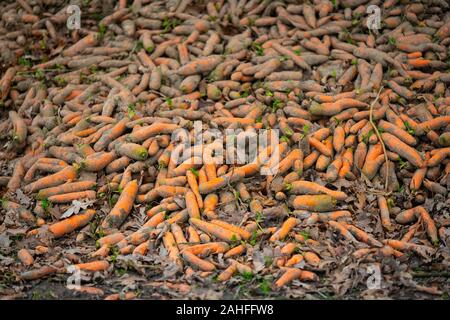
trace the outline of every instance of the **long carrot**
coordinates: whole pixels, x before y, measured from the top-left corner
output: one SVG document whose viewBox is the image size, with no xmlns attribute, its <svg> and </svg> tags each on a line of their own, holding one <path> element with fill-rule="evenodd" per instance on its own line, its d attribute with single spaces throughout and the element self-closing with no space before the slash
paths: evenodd
<svg viewBox="0 0 450 320">
<path fill-rule="evenodd" d="M 101 225 L 105 229 L 116 228 L 120 226 L 124 221 L 129 214 L 133 206 L 138 189 L 138 184 L 136 180 L 134 180 L 129 182 L 123 190 L 118 200 L 114 207 L 107 216 L 106 216 Z"/>
<path fill-rule="evenodd" d="M 56 237 L 60 237 L 75 230 L 75 229 L 80 228 L 88 224 L 96 214 L 96 211 L 91 209 L 86 210 L 86 211 L 73 216 L 59 222 L 57 222 L 49 226 L 49 231 Z"/>
<path fill-rule="evenodd" d="M 189 221 L 193 226 L 207 233 L 212 235 L 217 238 L 228 242 L 241 240 L 241 236 L 237 233 L 224 228 L 219 226 L 215 224 L 209 223 L 196 218 L 190 218 Z"/>
<path fill-rule="evenodd" d="M 62 184 L 68 181 L 76 179 L 77 174 L 77 170 L 74 166 L 69 166 L 64 168 L 60 171 L 54 174 L 40 179 L 26 186 L 25 186 L 24 190 L 31 193 L 37 191 L 41 189 L 57 186 Z"/>
</svg>

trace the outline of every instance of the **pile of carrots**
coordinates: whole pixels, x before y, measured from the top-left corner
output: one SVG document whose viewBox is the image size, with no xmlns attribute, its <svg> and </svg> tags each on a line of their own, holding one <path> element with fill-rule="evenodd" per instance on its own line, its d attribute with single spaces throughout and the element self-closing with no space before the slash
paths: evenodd
<svg viewBox="0 0 450 320">
<path fill-rule="evenodd" d="M 446 250 L 449 235 L 450 139 L 450 94 L 449 85 L 450 6 L 446 1 L 352 0 L 271 1 L 267 0 L 215 0 L 199 5 L 189 0 L 155 2 L 147 0 L 115 1 L 109 10 L 96 1 L 84 5 L 80 30 L 66 30 L 67 8 L 44 1 L 19 0 L 1 4 L 0 42 L 6 53 L 2 54 L 0 135 L 2 139 L 0 183 L 2 194 L 0 223 L 26 226 L 27 245 L 10 253 L 20 261 L 20 280 L 29 281 L 66 272 L 69 265 L 67 258 L 46 264 L 46 258 L 61 238 L 92 248 L 74 265 L 83 271 L 111 273 L 114 268 L 113 254 L 140 256 L 166 254 L 166 260 L 188 279 L 196 275 L 226 283 L 232 277 L 258 274 L 252 263 L 251 247 L 269 247 L 279 254 L 266 267 L 274 277 L 272 289 L 279 289 L 299 281 L 323 282 L 325 261 L 317 249 L 326 234 L 333 235 L 334 244 L 342 243 L 352 248 L 354 258 L 387 257 L 409 259 L 412 255 L 433 259 L 439 250 Z M 228 164 L 196 163 L 193 158 L 177 164 L 171 156 L 179 143 L 171 138 L 177 128 L 193 132 L 193 122 L 201 121 L 204 129 L 279 130 L 279 145 L 266 148 L 267 153 L 279 152 L 280 160 L 276 175 L 260 175 L 263 166 L 270 167 L 273 163 Z M 367 6 L 378 5 L 382 13 L 380 30 L 367 29 Z M 63 219 L 62 214 L 81 201 L 89 206 Z M 369 193 L 376 199 L 362 209 L 354 204 Z M 358 221 L 363 211 L 370 216 L 371 227 Z M 317 235 L 307 234 L 315 226 L 322 231 Z M 81 290 L 98 294 L 91 286 Z M 135 218 L 145 211 L 144 222 Z"/>
</svg>

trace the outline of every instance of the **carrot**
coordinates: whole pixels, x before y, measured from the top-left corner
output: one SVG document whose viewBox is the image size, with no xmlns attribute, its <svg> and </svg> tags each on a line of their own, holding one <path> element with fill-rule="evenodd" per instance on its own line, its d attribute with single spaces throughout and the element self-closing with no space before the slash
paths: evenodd
<svg viewBox="0 0 450 320">
<path fill-rule="evenodd" d="M 42 178 L 24 187 L 25 192 L 29 192 L 30 193 L 35 192 L 41 189 L 58 186 L 68 181 L 75 179 L 77 175 L 77 171 L 75 167 L 71 166 L 67 166 L 60 171 L 56 173 Z"/>
<path fill-rule="evenodd" d="M 406 159 L 413 165 L 419 168 L 423 166 L 424 162 L 420 154 L 413 148 L 409 146 L 393 135 L 388 133 L 382 133 L 381 136 L 387 148 L 394 152 L 398 154 L 402 157 Z"/>
<path fill-rule="evenodd" d="M 199 192 L 197 180 L 195 174 L 191 171 L 186 171 L 186 175 L 187 181 L 190 187 L 196 198 L 197 203 L 199 208 L 201 209 L 204 207 L 203 200 Z"/>
<path fill-rule="evenodd" d="M 175 130 L 179 128 L 179 126 L 174 124 L 160 123 L 153 123 L 152 125 L 143 127 L 130 134 L 128 138 L 131 142 L 138 143 L 136 142 L 141 142 L 153 136 L 160 134 L 172 134 Z"/>
<path fill-rule="evenodd" d="M 328 223 L 333 229 L 337 231 L 346 239 L 352 242 L 358 242 L 352 234 L 345 225 L 344 225 L 339 222 L 334 221 L 330 220 L 332 221 L 328 221 Z"/>
<path fill-rule="evenodd" d="M 419 123 L 415 131 L 416 136 L 417 135 L 422 135 L 426 132 L 430 131 L 431 130 L 437 130 L 449 124 L 450 122 L 450 116 L 441 116 L 436 118 L 435 118 Z"/>
<path fill-rule="evenodd" d="M 100 271 L 104 271 L 108 269 L 110 265 L 109 264 L 107 261 L 101 260 L 97 260 L 99 261 L 94 261 L 85 263 L 75 264 L 74 267 L 81 270 L 93 272 Z"/>
<path fill-rule="evenodd" d="M 402 224 L 406 224 L 412 222 L 416 220 L 416 211 L 417 213 L 416 207 L 414 208 L 408 209 L 399 213 L 396 217 L 396 222 Z"/>
<path fill-rule="evenodd" d="M 186 192 L 185 196 L 186 202 L 186 206 L 190 217 L 193 218 L 200 218 L 200 211 L 196 198 L 195 194 L 191 191 L 190 190 Z"/>
<path fill-rule="evenodd" d="M 13 173 L 13 174 L 9 181 L 8 180 L 7 187 L 8 191 L 13 192 L 14 192 L 21 187 L 21 182 L 24 178 L 26 171 L 23 162 L 23 158 L 16 163 Z"/>
<path fill-rule="evenodd" d="M 205 257 L 211 254 L 223 253 L 228 252 L 229 246 L 226 242 L 211 242 L 207 243 L 199 244 L 191 246 L 185 248 L 184 251 L 188 251 L 199 257 Z"/>
<path fill-rule="evenodd" d="M 182 251 L 181 254 L 184 260 L 190 264 L 191 265 L 201 270 L 206 271 L 212 271 L 216 269 L 215 265 L 205 260 L 198 257 L 192 253 L 188 251 Z"/>
<path fill-rule="evenodd" d="M 446 147 L 448 148 L 442 148 L 437 150 L 427 162 L 427 166 L 430 167 L 434 167 L 439 165 L 446 157 L 450 156 L 450 147 Z"/>
<path fill-rule="evenodd" d="M 129 121 L 128 117 L 123 119 L 119 121 L 110 129 L 104 132 L 100 138 L 94 145 L 93 148 L 96 152 L 102 151 L 114 140 L 120 136 L 124 133 L 126 129 L 126 125 Z"/>
<path fill-rule="evenodd" d="M 418 206 L 416 209 L 417 214 L 420 215 L 421 218 L 424 224 L 425 228 L 426 231 L 431 240 L 435 245 L 439 243 L 439 239 L 437 229 L 435 224 L 433 220 L 429 214 L 422 206 Z"/>
<path fill-rule="evenodd" d="M 236 264 L 232 262 L 223 272 L 218 275 L 217 280 L 223 282 L 228 280 L 237 272 L 237 268 Z"/>
<path fill-rule="evenodd" d="M 345 98 L 335 102 L 329 103 L 325 103 L 319 104 L 315 102 L 311 103 L 309 110 L 311 114 L 318 116 L 334 116 L 347 109 L 354 108 L 363 108 L 367 107 L 367 104 L 354 99 L 349 98 Z"/>
<path fill-rule="evenodd" d="M 224 256 L 225 258 L 229 258 L 241 255 L 246 251 L 246 246 L 243 244 L 241 244 L 231 249 L 226 252 L 225 252 Z"/>
<path fill-rule="evenodd" d="M 105 229 L 116 228 L 120 226 L 124 221 L 129 214 L 132 208 L 137 194 L 138 188 L 138 184 L 136 180 L 133 180 L 128 183 L 123 190 L 113 209 L 109 213 L 102 222 L 101 227 Z"/>
<path fill-rule="evenodd" d="M 381 247 L 383 246 L 380 242 L 364 231 L 352 225 L 341 222 L 338 222 L 342 225 L 354 235 L 356 239 L 372 246 Z"/>
<path fill-rule="evenodd" d="M 75 230 L 75 229 L 80 228 L 88 224 L 96 214 L 96 210 L 89 209 L 88 210 L 55 223 L 49 226 L 49 230 L 54 237 L 60 237 Z"/>
<path fill-rule="evenodd" d="M 197 218 L 190 218 L 189 221 L 193 226 L 219 239 L 230 242 L 233 241 L 237 241 L 241 240 L 241 236 L 237 233 L 224 228 L 214 224 L 203 221 Z"/>
<path fill-rule="evenodd" d="M 164 246 L 168 252 L 169 259 L 177 265 L 177 266 L 182 267 L 183 265 L 182 260 L 181 262 L 179 250 L 176 243 L 175 238 L 174 238 L 172 233 L 170 232 L 166 232 L 163 237 L 163 240 Z"/>
<path fill-rule="evenodd" d="M 325 178 L 326 181 L 330 182 L 334 182 L 338 178 L 338 174 L 340 170 L 342 167 L 343 162 L 341 157 L 337 157 L 328 167 L 326 171 Z"/>
<path fill-rule="evenodd" d="M 29 266 L 33 264 L 34 263 L 34 259 L 28 250 L 23 248 L 24 249 L 19 250 L 17 254 L 19 259 L 25 266 Z"/>
<path fill-rule="evenodd" d="M 271 236 L 270 241 L 273 242 L 281 240 L 283 240 L 294 227 L 298 224 L 298 220 L 295 218 L 291 217 L 286 220 L 283 224 L 280 229 L 279 229 Z"/>
<path fill-rule="evenodd" d="M 319 212 L 318 217 L 320 221 L 324 221 L 337 220 L 345 218 L 351 218 L 352 216 L 351 212 L 346 210 L 336 210 L 338 211 L 320 213 Z"/>
<path fill-rule="evenodd" d="M 316 267 L 319 266 L 321 260 L 320 259 L 318 255 L 313 252 L 307 251 L 309 252 L 305 252 L 303 255 L 304 260 L 309 264 Z"/>
<path fill-rule="evenodd" d="M 116 145 L 116 149 L 117 153 L 121 156 L 126 156 L 130 158 L 138 161 L 142 161 L 147 159 L 148 155 L 148 150 L 144 147 L 141 145 L 133 143 L 122 143 L 120 144 Z"/>
<path fill-rule="evenodd" d="M 82 169 L 87 171 L 96 172 L 100 171 L 110 164 L 113 160 L 115 160 L 117 156 L 115 152 L 111 151 L 112 152 L 100 152 L 92 154 L 88 156 L 82 161 L 81 161 L 80 165 Z"/>
<path fill-rule="evenodd" d="M 319 152 L 328 157 L 331 157 L 332 155 L 332 150 L 331 150 L 324 144 L 318 140 L 313 137 L 310 137 L 308 140 L 309 144 L 314 148 L 318 150 Z"/>
<path fill-rule="evenodd" d="M 274 284 L 275 288 L 280 288 L 286 285 L 292 281 L 298 279 L 305 281 L 317 281 L 318 279 L 317 275 L 312 272 L 295 268 L 286 268 L 285 272 L 283 274 Z"/>
<path fill-rule="evenodd" d="M 310 71 L 312 69 L 311 68 L 302 57 L 295 54 L 295 53 L 279 44 L 275 42 L 271 42 L 271 47 L 273 48 L 281 54 L 286 56 L 290 58 L 297 65 L 302 69 Z"/>
<path fill-rule="evenodd" d="M 36 280 L 52 274 L 57 272 L 59 270 L 55 267 L 46 265 L 39 268 L 24 272 L 20 274 L 20 278 L 23 280 L 27 281 Z"/>
<path fill-rule="evenodd" d="M 337 153 L 341 152 L 342 149 L 344 145 L 345 135 L 345 131 L 343 127 L 341 126 L 337 126 L 339 127 L 336 127 L 333 133 L 333 146 L 335 150 Z"/>
<path fill-rule="evenodd" d="M 1 88 L 1 100 L 3 100 L 8 96 L 14 76 L 15 76 L 17 71 L 15 67 L 9 67 L 6 71 L 3 77 L 0 82 Z M 11 112 L 15 113 L 12 110 L 10 113 L 10 118 L 11 116 Z"/>
<path fill-rule="evenodd" d="M 112 234 L 104 236 L 96 241 L 96 244 L 101 247 L 105 245 L 113 245 L 119 242 L 125 238 L 125 237 L 122 232 L 117 232 Z"/>
<path fill-rule="evenodd" d="M 49 196 L 48 199 L 51 202 L 57 204 L 72 202 L 73 200 L 80 199 L 96 199 L 96 192 L 91 190 L 86 190 L 88 191 L 82 191 L 66 193 Z"/>
<path fill-rule="evenodd" d="M 445 132 L 441 134 L 439 138 L 439 144 L 444 147 L 446 147 L 450 146 L 450 132 Z"/>
<path fill-rule="evenodd" d="M 313 182 L 307 181 L 295 181 L 287 186 L 289 191 L 294 194 L 326 194 L 338 200 L 345 200 L 348 196 L 344 192 L 332 190 Z"/>
<path fill-rule="evenodd" d="M 211 220 L 211 223 L 231 231 L 237 233 L 242 239 L 247 240 L 251 237 L 251 233 L 244 229 L 229 223 L 219 220 Z"/>
<path fill-rule="evenodd" d="M 222 63 L 222 57 L 213 55 L 212 56 L 201 58 L 186 64 L 180 68 L 178 70 L 178 74 L 185 76 L 212 71 L 221 61 Z"/>
<path fill-rule="evenodd" d="M 9 111 L 9 118 L 11 122 L 13 125 L 13 142 L 19 145 L 23 144 L 26 140 L 28 131 L 27 126 L 24 121 L 17 112 L 13 111 Z"/>
<path fill-rule="evenodd" d="M 70 47 L 65 50 L 61 53 L 65 56 L 74 56 L 76 55 L 85 49 L 91 46 L 94 46 L 97 42 L 97 35 L 94 33 L 89 33 L 89 34 Z"/>
<path fill-rule="evenodd" d="M 415 146 L 417 143 L 416 139 L 407 132 L 404 130 L 390 123 L 383 120 L 378 121 L 378 128 L 379 128 L 395 136 L 402 141 L 407 144 L 411 146 Z"/>
<path fill-rule="evenodd" d="M 286 267 L 293 267 L 301 263 L 304 259 L 303 255 L 301 254 L 296 254 L 291 257 L 291 258 L 286 261 L 285 266 Z"/>
<path fill-rule="evenodd" d="M 386 198 L 383 196 L 378 196 L 377 200 L 380 211 L 380 216 L 383 227 L 389 231 L 392 230 L 392 225 L 390 220 L 390 216 L 389 209 Z"/>
<path fill-rule="evenodd" d="M 295 197 L 292 204 L 295 209 L 301 209 L 321 212 L 325 211 L 329 211 L 333 210 L 336 202 L 334 198 L 328 195 L 301 195 Z"/>
</svg>

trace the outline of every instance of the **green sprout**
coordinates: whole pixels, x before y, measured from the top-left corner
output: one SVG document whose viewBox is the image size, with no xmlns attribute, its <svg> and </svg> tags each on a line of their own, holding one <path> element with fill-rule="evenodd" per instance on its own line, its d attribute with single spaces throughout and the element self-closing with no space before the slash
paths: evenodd
<svg viewBox="0 0 450 320">
<path fill-rule="evenodd" d="M 253 42 L 251 47 L 254 52 L 255 52 L 257 56 L 263 56 L 264 54 L 264 50 L 260 44 L 255 42 Z"/>
</svg>

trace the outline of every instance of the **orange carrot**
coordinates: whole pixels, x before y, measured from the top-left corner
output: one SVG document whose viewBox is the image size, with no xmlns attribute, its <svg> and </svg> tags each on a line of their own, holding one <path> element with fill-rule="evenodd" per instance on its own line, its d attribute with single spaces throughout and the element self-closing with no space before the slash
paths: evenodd
<svg viewBox="0 0 450 320">
<path fill-rule="evenodd" d="M 274 242 L 276 241 L 283 240 L 294 227 L 298 224 L 298 220 L 295 218 L 291 217 L 286 220 L 283 224 L 280 229 L 279 229 L 271 236 L 270 241 Z"/>
<path fill-rule="evenodd" d="M 95 261 L 84 263 L 76 264 L 74 265 L 76 268 L 81 270 L 94 272 L 99 271 L 103 271 L 108 269 L 109 268 L 109 264 L 107 261 L 101 260 L 97 260 L 99 261 Z"/>
<path fill-rule="evenodd" d="M 208 261 L 202 259 L 193 254 L 192 252 L 188 251 L 182 251 L 181 254 L 184 260 L 194 267 L 204 271 L 212 271 L 216 269 L 215 265 Z"/>
<path fill-rule="evenodd" d="M 54 187 L 62 184 L 68 181 L 75 179 L 77 175 L 77 171 L 75 167 L 71 166 L 67 166 L 60 171 L 54 174 L 40 179 L 26 186 L 25 186 L 24 190 L 31 193 L 45 188 Z"/>
<path fill-rule="evenodd" d="M 106 229 L 119 227 L 124 221 L 129 214 L 132 208 L 137 194 L 138 188 L 138 184 L 136 180 L 134 180 L 129 182 L 123 190 L 118 200 L 114 207 L 107 216 L 106 216 L 101 225 L 102 228 Z"/>
<path fill-rule="evenodd" d="M 34 259 L 28 250 L 23 248 L 24 249 L 19 250 L 17 254 L 19 259 L 25 266 L 29 266 L 33 264 L 34 263 Z"/>
<path fill-rule="evenodd" d="M 334 198 L 328 195 L 301 195 L 295 197 L 292 204 L 295 209 L 301 209 L 321 212 L 325 211 L 329 211 L 333 210 L 336 202 Z"/>
<path fill-rule="evenodd" d="M 344 192 L 332 190 L 325 187 L 316 183 L 308 181 L 302 181 L 295 181 L 288 185 L 288 189 L 291 193 L 296 194 L 326 194 L 338 200 L 345 200 L 348 196 Z"/>
<path fill-rule="evenodd" d="M 75 229 L 80 228 L 88 224 L 95 215 L 96 211 L 91 209 L 89 209 L 84 212 L 70 217 L 63 220 L 55 223 L 49 226 L 49 231 L 56 237 L 60 237 L 75 230 Z"/>
<path fill-rule="evenodd" d="M 214 224 L 203 221 L 197 218 L 190 218 L 189 221 L 193 226 L 201 230 L 218 238 L 219 239 L 230 242 L 233 241 L 237 241 L 241 240 L 241 236 L 237 233 L 224 228 Z"/>
</svg>

